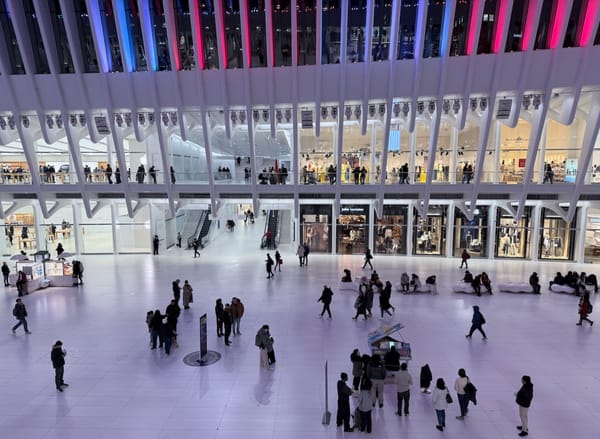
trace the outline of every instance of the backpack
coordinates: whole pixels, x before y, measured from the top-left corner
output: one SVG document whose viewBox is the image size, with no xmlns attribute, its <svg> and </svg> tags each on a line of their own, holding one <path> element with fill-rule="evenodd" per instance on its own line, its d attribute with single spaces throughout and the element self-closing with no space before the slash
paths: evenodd
<svg viewBox="0 0 600 439">
<path fill-rule="evenodd" d="M 255 346 L 256 346 L 262 349 L 264 348 L 264 346 L 262 342 L 261 331 L 260 331 L 256 334 L 255 339 Z"/>
<path fill-rule="evenodd" d="M 14 307 L 12 312 L 13 316 L 17 317 L 18 313 L 16 304 L 15 307 Z"/>
<path fill-rule="evenodd" d="M 593 310 L 593 308 L 592 304 L 588 302 L 588 314 L 591 314 Z"/>
</svg>

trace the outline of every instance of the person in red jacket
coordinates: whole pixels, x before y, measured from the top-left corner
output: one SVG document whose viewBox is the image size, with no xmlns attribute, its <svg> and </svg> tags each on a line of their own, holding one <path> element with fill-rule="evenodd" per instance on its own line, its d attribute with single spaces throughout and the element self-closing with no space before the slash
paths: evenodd
<svg viewBox="0 0 600 439">
<path fill-rule="evenodd" d="M 579 321 L 577 325 L 581 326 L 584 319 L 586 321 L 592 326 L 594 322 L 587 317 L 591 313 L 592 307 L 590 301 L 589 292 L 585 292 L 579 304 L 579 313 L 580 317 Z"/>
</svg>

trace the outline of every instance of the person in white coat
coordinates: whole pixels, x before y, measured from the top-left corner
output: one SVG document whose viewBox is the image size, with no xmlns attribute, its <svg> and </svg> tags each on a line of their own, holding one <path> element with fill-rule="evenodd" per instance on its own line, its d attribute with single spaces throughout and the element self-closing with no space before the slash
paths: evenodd
<svg viewBox="0 0 600 439">
<path fill-rule="evenodd" d="M 437 419 L 437 423 L 436 427 L 439 431 L 443 431 L 445 427 L 445 411 L 448 406 L 447 396 L 450 396 L 449 391 L 446 386 L 443 378 L 438 378 L 436 382 L 436 386 L 432 393 L 432 398 L 433 406 L 436 412 Z"/>
</svg>

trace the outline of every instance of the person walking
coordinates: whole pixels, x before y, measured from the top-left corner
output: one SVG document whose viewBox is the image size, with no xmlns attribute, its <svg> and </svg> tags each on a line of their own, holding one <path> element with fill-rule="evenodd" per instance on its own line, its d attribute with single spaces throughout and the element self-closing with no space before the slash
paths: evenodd
<svg viewBox="0 0 600 439">
<path fill-rule="evenodd" d="M 4 281 L 4 286 L 9 286 L 9 279 L 10 269 L 5 261 L 4 263 L 3 261 L 2 267 L 1 269 Z"/>
<path fill-rule="evenodd" d="M 436 380 L 436 386 L 432 394 L 432 400 L 434 408 L 436 412 L 437 422 L 436 428 L 440 431 L 444 431 L 445 426 L 445 410 L 447 409 L 449 401 L 451 402 L 451 396 L 442 377 Z"/>
<path fill-rule="evenodd" d="M 297 255 L 299 259 L 300 266 L 301 268 L 304 264 L 304 246 L 301 244 L 299 244 L 297 248 L 296 255 Z"/>
<path fill-rule="evenodd" d="M 367 315 L 367 300 L 364 293 L 363 292 L 359 290 L 358 296 L 355 300 L 354 307 L 356 310 L 356 315 L 352 318 L 355 320 L 357 319 L 359 315 L 363 315 L 365 320 L 367 320 L 368 316 Z"/>
<path fill-rule="evenodd" d="M 269 253 L 267 253 L 267 258 L 265 261 L 266 265 L 267 279 L 270 279 L 275 276 L 272 270 L 274 263 L 274 262 Z"/>
<path fill-rule="evenodd" d="M 306 242 L 303 244 L 304 252 L 304 265 L 307 266 L 308 266 L 308 256 L 310 252 L 310 248 L 308 244 Z"/>
<path fill-rule="evenodd" d="M 15 305 L 12 312 L 14 317 L 18 320 L 18 323 L 11 328 L 14 335 L 18 327 L 22 325 L 24 329 L 26 334 L 32 334 L 28 329 L 28 324 L 26 318 L 28 316 L 26 308 L 21 299 L 17 297 Z"/>
<path fill-rule="evenodd" d="M 374 400 L 372 390 L 373 385 L 370 379 L 362 379 L 358 402 L 358 410 L 360 418 L 360 431 L 365 432 L 370 434 L 372 429 L 372 421 L 371 412 L 374 405 Z"/>
<path fill-rule="evenodd" d="M 224 327 L 224 335 L 225 345 L 227 346 L 231 345 L 229 338 L 231 336 L 232 326 L 232 319 L 230 311 L 230 305 L 228 302 L 224 307 L 222 314 L 222 319 Z"/>
<path fill-rule="evenodd" d="M 373 267 L 371 261 L 373 258 L 373 256 L 370 249 L 368 247 L 365 252 L 364 261 L 364 265 L 363 263 L 362 269 L 365 269 L 366 265 L 368 264 L 371 270 L 373 270 Z"/>
<path fill-rule="evenodd" d="M 275 262 L 274 271 L 278 271 L 277 270 L 278 269 L 279 272 L 281 272 L 281 266 L 283 261 L 281 257 L 281 255 L 278 250 L 276 250 L 275 255 Z"/>
<path fill-rule="evenodd" d="M 587 317 L 591 313 L 593 308 L 590 301 L 590 292 L 585 292 L 581 299 L 579 303 L 579 308 L 578 312 L 580 317 L 577 325 L 582 327 L 582 323 L 585 319 L 591 326 L 595 323 Z"/>
<path fill-rule="evenodd" d="M 404 415 L 408 417 L 409 413 L 410 387 L 413 383 L 412 376 L 407 370 L 407 365 L 405 362 L 400 365 L 400 370 L 395 373 L 395 379 L 397 394 L 397 410 L 396 414 L 399 416 L 402 416 L 403 403 L 404 403 Z"/>
<path fill-rule="evenodd" d="M 220 337 L 224 334 L 223 327 L 223 309 L 224 309 L 221 298 L 220 298 L 216 300 L 215 311 L 217 330 L 217 336 Z"/>
<path fill-rule="evenodd" d="M 194 251 L 194 258 L 199 257 L 200 255 L 199 251 L 198 253 L 199 243 L 197 239 L 194 239 L 192 243 L 192 247 Z"/>
<path fill-rule="evenodd" d="M 238 297 L 233 297 L 231 303 L 230 309 L 230 313 L 232 318 L 232 327 L 234 335 L 241 335 L 240 329 L 240 325 L 241 319 L 244 313 L 244 306 Z"/>
<path fill-rule="evenodd" d="M 180 248 L 181 248 L 182 236 L 180 232 L 178 232 L 177 237 L 177 247 Z"/>
<path fill-rule="evenodd" d="M 178 303 L 181 295 L 181 292 L 180 279 L 176 279 L 176 280 L 172 282 L 172 290 L 174 299 L 175 299 Z"/>
<path fill-rule="evenodd" d="M 181 312 L 181 308 L 179 307 L 178 302 L 174 299 L 172 299 L 167 307 L 166 306 L 165 314 L 167 318 L 167 325 L 171 326 L 172 332 L 171 337 L 174 345 L 177 347 L 179 346 L 177 342 L 177 328 L 178 318 Z"/>
<path fill-rule="evenodd" d="M 387 280 L 385 286 L 381 291 L 379 297 L 379 303 L 381 314 L 381 318 L 385 317 L 384 316 L 384 312 L 390 316 L 394 315 L 388 310 L 392 309 L 395 313 L 395 308 L 391 305 L 390 301 L 392 289 L 392 284 Z"/>
<path fill-rule="evenodd" d="M 487 340 L 487 336 L 482 327 L 482 325 L 486 323 L 486 321 L 483 315 L 480 311 L 479 306 L 473 306 L 473 310 L 472 323 L 469 333 L 465 337 L 470 339 L 475 330 L 479 330 L 483 336 L 483 340 Z"/>
<path fill-rule="evenodd" d="M 454 388 L 457 394 L 459 404 L 460 412 L 460 416 L 456 416 L 456 419 L 460 420 L 464 420 L 464 417 L 467 415 L 468 411 L 469 396 L 467 394 L 465 390 L 465 386 L 469 383 L 469 380 L 464 369 L 460 368 L 458 371 L 458 376 L 455 381 Z"/>
<path fill-rule="evenodd" d="M 350 359 L 352 364 L 353 386 L 354 391 L 358 391 L 361 379 L 364 372 L 364 365 L 361 354 L 360 355 L 359 349 L 354 349 L 351 354 Z"/>
<path fill-rule="evenodd" d="M 532 401 L 533 397 L 533 385 L 530 376 L 524 375 L 521 380 L 522 386 L 516 394 L 516 402 L 519 407 L 519 416 L 522 424 L 516 427 L 520 431 L 519 436 L 523 437 L 528 435 L 528 411 Z"/>
<path fill-rule="evenodd" d="M 346 383 L 348 380 L 348 376 L 344 371 L 340 375 L 340 379 L 337 383 L 337 395 L 338 397 L 336 423 L 337 427 L 344 426 L 344 432 L 351 432 L 354 430 L 350 426 L 350 399 L 349 399 L 353 392 L 351 388 Z"/>
<path fill-rule="evenodd" d="M 467 270 L 468 268 L 468 260 L 471 257 L 466 248 L 464 248 L 461 254 L 461 264 L 459 267 L 459 268 L 463 268 L 463 264 Z"/>
<path fill-rule="evenodd" d="M 330 305 L 332 300 L 333 293 L 334 294 L 330 287 L 326 285 L 324 285 L 322 293 L 320 297 L 317 302 L 322 302 L 323 304 L 323 308 L 321 314 L 320 312 L 320 317 L 323 317 L 324 313 L 327 312 L 330 320 L 332 316 L 330 309 Z"/>
<path fill-rule="evenodd" d="M 158 235 L 154 235 L 153 244 L 153 255 L 158 255 L 159 253 L 159 245 L 160 241 Z"/>
<path fill-rule="evenodd" d="M 64 381 L 64 372 L 65 358 L 67 353 L 63 346 L 63 341 L 57 340 L 53 346 L 51 352 L 51 360 L 53 367 L 55 370 L 55 383 L 57 391 L 63 392 L 63 387 L 69 387 Z"/>
<path fill-rule="evenodd" d="M 184 280 L 184 284 L 182 290 L 182 296 L 184 309 L 186 310 L 190 308 L 189 304 L 194 302 L 193 301 L 193 289 L 191 285 L 189 284 L 188 280 Z"/>
<path fill-rule="evenodd" d="M 371 355 L 371 360 L 366 369 L 367 375 L 372 383 L 372 387 L 373 407 L 375 404 L 375 400 L 377 399 L 379 403 L 379 407 L 382 408 L 384 404 L 384 383 L 386 375 L 386 370 L 383 364 L 382 364 L 380 355 L 376 354 Z"/>
<path fill-rule="evenodd" d="M 172 325 L 168 322 L 162 325 L 160 329 L 160 337 L 164 345 L 164 350 L 167 355 L 170 355 L 170 351 L 173 343 L 174 338 L 176 334 L 174 330 Z"/>
</svg>

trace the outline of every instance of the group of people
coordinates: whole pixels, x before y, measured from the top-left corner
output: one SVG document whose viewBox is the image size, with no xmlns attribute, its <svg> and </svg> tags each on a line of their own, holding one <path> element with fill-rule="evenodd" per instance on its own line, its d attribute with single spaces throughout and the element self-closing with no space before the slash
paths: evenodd
<svg viewBox="0 0 600 439">
<path fill-rule="evenodd" d="M 243 303 L 237 297 L 233 297 L 230 303 L 223 305 L 222 298 L 217 298 L 215 306 L 215 313 L 217 329 L 217 337 L 224 337 L 225 346 L 230 346 L 231 344 L 230 337 L 233 330 L 233 335 L 241 335 L 240 328 L 240 322 L 245 310 Z"/>
<path fill-rule="evenodd" d="M 469 283 L 477 296 L 481 296 L 481 291 L 482 285 L 490 295 L 493 294 L 492 289 L 491 280 L 488 274 L 484 272 L 475 276 L 467 269 L 464 274 L 462 281 L 465 283 Z"/>
<path fill-rule="evenodd" d="M 407 272 L 402 272 L 400 280 L 400 291 L 404 293 L 410 292 L 411 287 L 413 293 L 422 291 L 422 285 L 421 281 L 419 277 L 416 273 L 412 273 L 410 277 Z M 430 288 L 429 292 L 433 294 L 437 294 L 437 278 L 435 275 L 431 275 L 426 278 L 426 283 Z"/>
<path fill-rule="evenodd" d="M 310 249 L 309 245 L 305 242 L 298 245 L 296 253 L 299 259 L 299 263 L 300 267 L 307 266 L 308 266 L 308 256 L 310 253 Z"/>
<path fill-rule="evenodd" d="M 262 172 L 258 176 L 259 184 L 272 184 L 270 185 L 280 184 L 285 185 L 289 174 L 287 169 L 284 164 L 280 164 L 282 165 L 277 169 L 274 167 L 270 167 L 267 171 L 267 168 L 263 168 Z M 251 174 L 250 170 L 247 171 L 249 172 L 245 173 L 245 180 L 249 179 Z"/>
<path fill-rule="evenodd" d="M 391 303 L 392 284 L 389 281 L 383 282 L 376 271 L 373 271 L 370 279 L 365 276 L 361 276 L 361 281 L 358 289 L 358 293 L 353 306 L 356 310 L 356 315 L 352 318 L 356 321 L 361 314 L 365 320 L 372 316 L 372 310 L 374 299 L 375 289 L 377 289 L 379 296 L 380 317 L 384 319 L 384 314 L 392 316 L 395 311 L 395 307 Z"/>
<path fill-rule="evenodd" d="M 379 409 L 384 407 L 384 384 L 388 372 L 393 374 L 397 403 L 396 416 L 410 416 L 410 389 L 414 383 L 406 362 L 400 362 L 400 355 L 393 345 L 383 358 L 378 354 L 369 355 L 360 353 L 359 349 L 354 349 L 350 356 L 353 380 L 351 388 L 347 383 L 349 378 L 347 372 L 342 372 L 337 383 L 337 406 L 336 425 L 343 428 L 344 432 L 351 432 L 358 428 L 362 432 L 370 434 L 372 430 L 372 411 L 378 402 Z M 421 393 L 432 393 L 431 403 L 437 418 L 436 430 L 443 431 L 446 427 L 446 410 L 453 401 L 451 394 L 443 378 L 437 378 L 433 392 L 429 389 L 433 378 L 429 365 L 425 364 L 421 369 L 420 378 Z M 455 418 L 463 421 L 467 415 L 470 401 L 477 405 L 477 388 L 473 385 L 464 368 L 459 368 L 453 387 L 458 401 L 459 413 Z M 529 376 L 524 374 L 521 379 L 521 386 L 515 394 L 521 423 L 516 427 L 521 437 L 528 435 L 528 411 L 533 398 L 533 385 Z M 350 399 L 353 395 L 357 398 L 353 426 L 350 422 L 352 415 Z"/>
<path fill-rule="evenodd" d="M 596 275 L 592 274 L 588 275 L 584 272 L 578 273 L 574 271 L 570 271 L 564 276 L 559 272 L 557 272 L 553 280 L 549 284 L 550 288 L 553 284 L 560 285 L 565 285 L 575 289 L 576 294 L 579 295 L 587 289 L 587 285 L 594 288 L 594 292 L 598 292 L 598 281 Z"/>
</svg>

